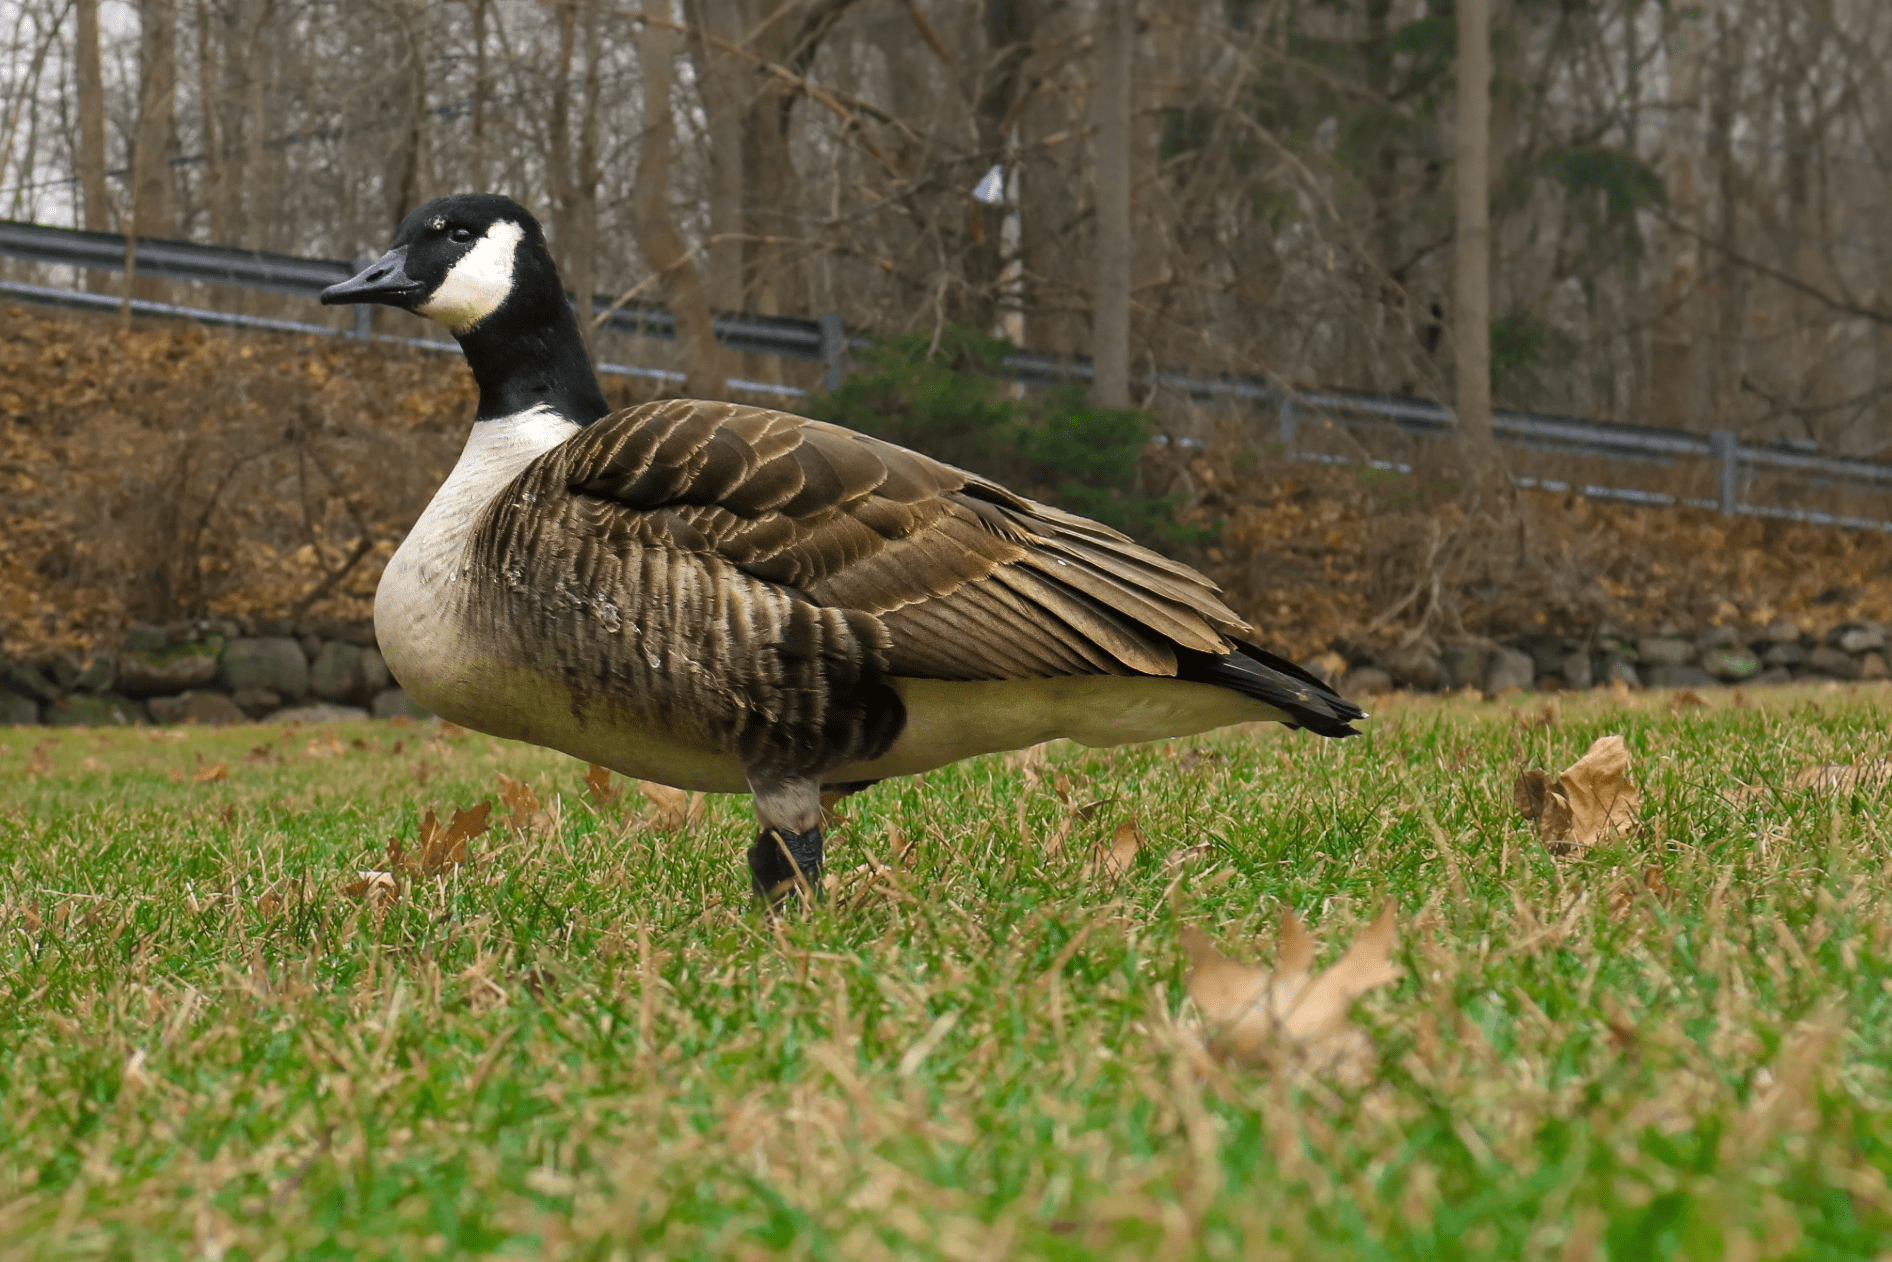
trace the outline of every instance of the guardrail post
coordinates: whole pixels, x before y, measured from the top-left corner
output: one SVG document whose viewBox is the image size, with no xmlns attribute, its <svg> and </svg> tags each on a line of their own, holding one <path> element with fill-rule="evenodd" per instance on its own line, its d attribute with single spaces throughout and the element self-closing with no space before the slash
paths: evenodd
<svg viewBox="0 0 1892 1262">
<path fill-rule="evenodd" d="M 822 315 L 816 320 L 819 328 L 821 355 L 827 366 L 822 379 L 822 389 L 833 392 L 845 382 L 847 340 L 840 318 L 836 315 Z"/>
<path fill-rule="evenodd" d="M 372 337 L 374 304 L 368 303 L 355 304 L 353 315 L 353 327 L 347 336 L 355 339 L 366 340 Z M 375 261 L 370 258 L 357 258 L 352 262 L 357 275 Z"/>
<path fill-rule="evenodd" d="M 1278 439 L 1286 454 L 1291 455 L 1295 449 L 1297 420 L 1292 394 L 1283 394 L 1278 411 Z"/>
<path fill-rule="evenodd" d="M 1718 462 L 1718 509 L 1724 515 L 1734 516 L 1738 509 L 1738 434 L 1732 429 L 1722 429 L 1711 432 L 1710 440 L 1710 453 Z"/>
</svg>

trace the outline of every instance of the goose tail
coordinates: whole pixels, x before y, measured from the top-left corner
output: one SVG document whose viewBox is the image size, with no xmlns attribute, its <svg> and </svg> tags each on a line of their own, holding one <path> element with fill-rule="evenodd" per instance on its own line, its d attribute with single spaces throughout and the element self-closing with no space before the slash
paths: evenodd
<svg viewBox="0 0 1892 1262">
<path fill-rule="evenodd" d="M 1235 652 L 1219 655 L 1177 648 L 1178 678 L 1223 687 L 1271 705 L 1291 716 L 1290 726 L 1302 727 L 1325 737 L 1342 738 L 1360 734 L 1350 723 L 1368 717 L 1365 711 L 1343 697 L 1312 673 L 1253 644 L 1237 640 Z"/>
</svg>

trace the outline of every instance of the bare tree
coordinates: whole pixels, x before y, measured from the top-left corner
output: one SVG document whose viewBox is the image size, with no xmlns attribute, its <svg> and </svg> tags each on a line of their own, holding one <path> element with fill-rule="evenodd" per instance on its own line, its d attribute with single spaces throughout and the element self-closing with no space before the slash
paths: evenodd
<svg viewBox="0 0 1892 1262">
<path fill-rule="evenodd" d="M 1129 407 L 1129 376 L 1132 258 L 1131 211 L 1131 122 L 1133 95 L 1134 0 L 1100 0 L 1096 21 L 1095 133 L 1096 203 L 1097 231 L 1092 398 L 1103 407 Z"/>
<path fill-rule="evenodd" d="M 94 231 L 111 231 L 113 212 L 106 183 L 105 112 L 103 77 L 100 54 L 98 0 L 77 0 L 76 56 L 79 123 L 78 171 L 86 229 Z"/>
<path fill-rule="evenodd" d="M 1456 8 L 1458 63 L 1456 127 L 1456 204 L 1454 317 L 1456 412 L 1461 439 L 1482 461 L 1491 449 L 1491 404 L 1489 164 L 1490 150 L 1490 33 L 1488 0 L 1460 0 Z"/>
<path fill-rule="evenodd" d="M 176 124 L 177 82 L 176 34 L 177 16 L 175 0 L 139 0 L 140 52 L 139 104 L 132 179 L 132 232 L 139 236 L 165 237 L 176 233 L 175 162 L 179 155 L 179 141 Z"/>
<path fill-rule="evenodd" d="M 646 124 L 639 149 L 634 214 L 638 242 L 670 305 L 687 379 L 686 392 L 697 397 L 720 398 L 726 391 L 725 357 L 716 342 L 707 292 L 686 240 L 676 227 L 670 204 L 670 170 L 674 133 L 671 100 L 679 41 L 676 32 L 665 24 L 646 22 L 638 45 L 643 76 Z"/>
</svg>

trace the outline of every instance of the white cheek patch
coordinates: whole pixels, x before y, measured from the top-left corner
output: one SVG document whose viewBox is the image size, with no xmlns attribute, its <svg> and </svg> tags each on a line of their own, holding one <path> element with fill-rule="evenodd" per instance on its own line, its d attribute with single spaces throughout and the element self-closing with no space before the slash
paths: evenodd
<svg viewBox="0 0 1892 1262">
<path fill-rule="evenodd" d="M 417 312 L 446 326 L 457 334 L 464 334 L 499 307 L 511 291 L 517 245 L 525 235 L 519 223 L 503 220 L 492 224 L 480 240 L 451 269 L 427 301 L 416 308 Z"/>
</svg>

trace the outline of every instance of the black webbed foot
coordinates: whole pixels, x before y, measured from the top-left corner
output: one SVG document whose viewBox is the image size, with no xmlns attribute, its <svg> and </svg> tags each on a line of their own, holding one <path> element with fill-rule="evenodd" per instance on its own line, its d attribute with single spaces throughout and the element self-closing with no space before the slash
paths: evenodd
<svg viewBox="0 0 1892 1262">
<path fill-rule="evenodd" d="M 817 826 L 801 833 L 775 828 L 763 828 L 748 854 L 757 899 L 772 910 L 792 895 L 803 891 L 802 896 L 810 901 L 818 901 L 821 893 L 821 874 L 823 862 L 823 837 Z"/>
</svg>

